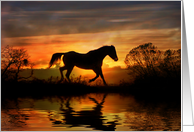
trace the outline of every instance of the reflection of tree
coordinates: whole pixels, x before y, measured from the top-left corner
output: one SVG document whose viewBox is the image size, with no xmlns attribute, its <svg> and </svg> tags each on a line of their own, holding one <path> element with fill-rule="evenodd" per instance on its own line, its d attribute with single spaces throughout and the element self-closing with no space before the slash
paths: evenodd
<svg viewBox="0 0 194 132">
<path fill-rule="evenodd" d="M 4 111 L 5 114 L 9 116 L 8 117 L 4 117 L 6 118 L 2 120 L 2 125 L 3 129 L 9 129 L 14 130 L 14 128 L 18 129 L 23 127 L 27 125 L 26 122 L 27 119 L 28 121 L 28 116 L 15 109 L 15 110 L 14 109 L 10 110 Z"/>
<path fill-rule="evenodd" d="M 137 131 L 143 131 L 162 130 L 164 129 L 164 127 L 159 117 L 154 116 L 150 117 L 145 113 L 137 114 L 134 112 L 130 112 L 130 114 L 126 114 L 126 121 L 124 123 L 130 124 L 129 127 L 134 130 Z M 151 118 L 154 117 L 153 119 Z"/>
<path fill-rule="evenodd" d="M 26 121 L 29 120 L 29 116 L 22 111 L 19 106 L 19 100 L 17 99 L 15 99 L 11 101 L 6 101 L 5 103 L 5 99 L 2 105 L 2 113 L 3 113 L 1 118 L 3 118 L 1 123 L 2 129 L 3 130 L 9 131 L 10 130 L 21 130 L 19 129 L 27 126 Z M 8 104 L 10 105 L 7 105 Z"/>
<path fill-rule="evenodd" d="M 28 55 L 26 50 L 21 48 L 22 49 L 15 49 L 9 46 L 7 46 L 1 50 L 1 65 L 2 73 L 1 75 L 3 79 L 14 79 L 16 81 L 20 80 L 18 79 L 23 79 L 31 77 L 33 73 L 33 71 L 32 71 L 30 76 L 28 77 L 21 77 L 19 74 L 25 66 L 30 66 L 32 69 L 33 64 L 31 63 L 29 63 L 29 55 Z"/>
<path fill-rule="evenodd" d="M 169 105 L 163 104 L 144 104 L 136 102 L 134 106 L 130 105 L 127 110 L 129 112 L 126 112 L 125 117 L 126 117 L 124 123 L 126 123 L 129 127 L 130 129 L 134 129 L 134 131 L 180 131 L 181 129 L 181 111 L 179 107 L 173 106 L 174 104 Z"/>
<path fill-rule="evenodd" d="M 180 131 L 181 129 L 181 116 L 174 116 L 177 114 L 172 114 L 172 112 L 168 112 L 170 111 L 167 112 L 166 111 L 164 116 L 158 115 L 157 114 L 153 112 L 152 114 L 150 113 L 144 112 L 140 113 L 132 112 L 126 114 L 126 119 L 124 123 L 131 124 L 127 126 L 131 127 L 129 128 L 137 131 Z"/>
<path fill-rule="evenodd" d="M 75 111 L 70 105 L 70 97 L 65 104 L 66 109 L 65 107 L 64 109 L 64 105 L 63 100 L 60 101 L 62 101 L 60 109 L 63 112 L 61 113 L 64 118 L 65 119 L 59 120 L 53 118 L 53 117 L 49 115 L 50 120 L 54 123 L 52 124 L 57 124 L 70 125 L 70 127 L 75 127 L 83 125 L 87 125 L 87 127 L 92 128 L 96 130 L 105 130 L 114 131 L 115 129 L 116 124 L 117 120 L 110 122 L 109 122 L 106 124 L 103 123 L 104 118 L 102 115 L 102 111 L 103 105 L 105 101 L 106 95 L 104 95 L 102 100 L 103 101 L 99 102 L 94 98 L 89 97 L 89 99 L 95 103 L 96 104 L 95 107 L 92 108 L 92 110 L 87 110 Z"/>
</svg>

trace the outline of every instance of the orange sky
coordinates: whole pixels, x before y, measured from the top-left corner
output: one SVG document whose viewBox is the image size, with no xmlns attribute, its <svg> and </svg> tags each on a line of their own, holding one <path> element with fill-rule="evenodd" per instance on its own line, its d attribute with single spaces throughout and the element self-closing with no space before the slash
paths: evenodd
<svg viewBox="0 0 194 132">
<path fill-rule="evenodd" d="M 22 37 L 6 38 L 2 38 L 2 44 L 8 44 L 17 48 L 23 47 L 27 50 L 30 56 L 31 61 L 36 64 L 34 68 L 45 68 L 47 67 L 53 53 L 62 52 L 74 51 L 82 53 L 86 53 L 91 50 L 93 50 L 105 45 L 114 45 L 116 49 L 119 60 L 116 62 L 107 56 L 103 62 L 103 66 L 107 68 L 109 67 L 120 66 L 123 68 L 125 68 L 124 60 L 128 52 L 133 48 L 139 45 L 151 42 L 161 50 L 172 49 L 177 49 L 181 48 L 181 31 L 177 28 L 173 28 L 169 29 L 155 29 L 149 30 L 151 29 L 137 30 L 125 30 L 111 31 L 96 33 L 86 33 L 74 34 L 54 35 L 40 36 Z M 16 46 L 19 42 L 20 46 Z M 26 43 L 22 47 L 22 43 Z"/>
<path fill-rule="evenodd" d="M 127 81 L 131 79 L 128 75 L 126 71 L 122 71 L 118 69 L 111 72 L 106 69 L 115 67 L 126 68 L 124 61 L 127 54 L 131 49 L 139 45 L 144 43 L 151 42 L 155 45 L 161 50 L 172 49 L 177 49 L 181 48 L 181 31 L 175 27 L 171 29 L 137 30 L 130 30 L 114 31 L 95 33 L 86 33 L 74 34 L 60 35 L 38 36 L 25 37 L 5 38 L 2 39 L 2 43 L 8 43 L 13 46 L 19 43 L 25 42 L 28 45 L 20 46 L 14 46 L 17 48 L 23 47 L 27 50 L 30 56 L 30 61 L 36 64 L 34 67 L 39 69 L 42 68 L 44 69 L 48 67 L 49 62 L 53 53 L 62 52 L 74 51 L 82 53 L 86 53 L 91 50 L 96 49 L 104 45 L 114 45 L 116 49 L 119 60 L 116 62 L 108 56 L 104 58 L 102 69 L 103 67 L 103 72 L 106 80 L 110 83 L 119 83 L 121 79 Z M 73 77 L 77 77 L 81 75 L 90 79 L 95 77 L 95 73 L 91 70 L 86 70 L 80 69 L 75 67 L 71 75 Z M 59 71 L 54 74 L 49 74 L 48 77 L 44 77 L 45 80 L 51 76 L 60 76 Z M 39 75 L 35 73 L 37 77 L 41 78 L 42 75 Z M 62 60 L 61 65 L 62 67 Z"/>
</svg>

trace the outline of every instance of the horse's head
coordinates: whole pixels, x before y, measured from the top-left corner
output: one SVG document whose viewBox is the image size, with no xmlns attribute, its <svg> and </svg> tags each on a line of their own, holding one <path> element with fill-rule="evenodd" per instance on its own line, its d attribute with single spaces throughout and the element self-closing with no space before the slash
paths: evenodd
<svg viewBox="0 0 194 132">
<path fill-rule="evenodd" d="M 108 54 L 114 61 L 118 61 L 118 59 L 115 47 L 112 45 L 111 45 L 109 49 Z"/>
</svg>

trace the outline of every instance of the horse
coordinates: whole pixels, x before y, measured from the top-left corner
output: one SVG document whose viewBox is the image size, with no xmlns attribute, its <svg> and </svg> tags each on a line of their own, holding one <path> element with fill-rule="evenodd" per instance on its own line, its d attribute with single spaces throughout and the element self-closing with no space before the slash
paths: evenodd
<svg viewBox="0 0 194 132">
<path fill-rule="evenodd" d="M 67 70 L 66 74 L 66 78 L 67 78 L 69 82 L 71 82 L 69 78 L 70 75 L 75 65 L 76 66 L 79 68 L 85 69 L 89 69 L 93 70 L 96 74 L 96 76 L 92 79 L 89 80 L 89 83 L 96 80 L 99 76 L 100 75 L 103 81 L 104 85 L 107 85 L 102 72 L 102 66 L 103 60 L 107 55 L 115 61 L 118 61 L 118 59 L 115 47 L 112 45 L 110 46 L 103 46 L 97 49 L 89 51 L 89 52 L 85 54 L 74 52 L 76 51 L 71 51 L 63 53 L 55 53 L 53 54 L 49 64 L 49 69 L 56 61 L 61 60 L 61 56 L 63 55 L 62 59 L 64 64 L 64 66 L 59 68 L 59 69 L 61 76 L 61 80 L 65 79 L 64 78 L 63 73 L 64 70 Z"/>
</svg>

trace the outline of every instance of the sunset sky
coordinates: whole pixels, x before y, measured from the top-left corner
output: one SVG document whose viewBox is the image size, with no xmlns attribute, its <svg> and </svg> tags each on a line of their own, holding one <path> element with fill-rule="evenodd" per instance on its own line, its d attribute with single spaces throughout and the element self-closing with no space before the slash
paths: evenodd
<svg viewBox="0 0 194 132">
<path fill-rule="evenodd" d="M 86 53 L 91 50 L 93 50 L 105 45 L 114 45 L 116 49 L 119 60 L 116 62 L 107 56 L 103 62 L 103 68 L 112 68 L 116 67 L 125 68 L 124 60 L 128 52 L 133 48 L 139 45 L 151 42 L 161 50 L 172 49 L 177 49 L 181 48 L 181 1 L 176 1 L 150 2 L 130 1 L 103 1 L 97 2 L 91 1 L 81 2 L 73 2 L 61 1 L 57 2 L 47 1 L 28 2 L 2 1 L 1 4 L 1 47 L 8 45 L 18 48 L 26 48 L 30 56 L 31 61 L 36 64 L 35 68 L 45 68 L 47 67 L 53 53 L 60 52 L 74 51 L 82 53 Z"/>
</svg>

